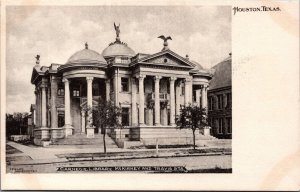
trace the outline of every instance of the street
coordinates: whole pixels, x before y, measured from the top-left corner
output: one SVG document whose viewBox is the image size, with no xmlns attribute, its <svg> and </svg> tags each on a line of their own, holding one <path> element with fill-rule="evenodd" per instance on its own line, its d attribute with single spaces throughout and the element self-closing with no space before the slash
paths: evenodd
<svg viewBox="0 0 300 192">
<path fill-rule="evenodd" d="M 206 169 L 214 169 L 218 168 L 223 169 L 231 169 L 231 163 L 232 159 L 231 155 L 218 155 L 214 156 L 199 156 L 177 157 L 153 158 L 134 159 L 112 160 L 90 161 L 79 161 L 60 163 L 41 164 L 29 165 L 23 166 L 25 165 L 7 165 L 7 172 L 24 173 L 64 173 L 66 172 L 57 171 L 58 167 L 111 167 L 115 166 L 119 167 L 126 166 L 181 166 L 185 167 L 189 171 L 193 170 Z M 106 171 L 98 173 L 107 173 Z M 79 171 L 75 171 L 71 173 L 78 172 Z"/>
</svg>

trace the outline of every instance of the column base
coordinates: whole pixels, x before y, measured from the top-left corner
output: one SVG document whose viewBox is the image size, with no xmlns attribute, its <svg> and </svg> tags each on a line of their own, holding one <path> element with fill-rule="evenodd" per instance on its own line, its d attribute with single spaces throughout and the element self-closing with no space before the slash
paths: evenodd
<svg viewBox="0 0 300 192">
<path fill-rule="evenodd" d="M 87 134 L 87 138 L 94 138 L 94 131 L 95 127 L 93 126 L 90 127 L 89 125 L 88 127 L 86 127 Z"/>
<path fill-rule="evenodd" d="M 155 123 L 155 126 L 161 126 L 161 124 L 159 123 Z"/>
<path fill-rule="evenodd" d="M 210 131 L 211 127 L 207 126 L 205 127 L 201 129 L 200 128 L 200 133 L 205 136 L 210 136 Z"/>
<path fill-rule="evenodd" d="M 67 125 L 69 124 L 63 126 L 65 127 L 63 127 L 65 130 L 65 137 L 67 137 L 73 134 L 73 129 L 75 129 L 71 126 L 73 125 Z"/>
<path fill-rule="evenodd" d="M 60 139 L 60 138 L 64 138 L 64 134 L 65 136 L 63 128 L 53 127 L 50 129 L 51 136 L 51 140 Z"/>
</svg>

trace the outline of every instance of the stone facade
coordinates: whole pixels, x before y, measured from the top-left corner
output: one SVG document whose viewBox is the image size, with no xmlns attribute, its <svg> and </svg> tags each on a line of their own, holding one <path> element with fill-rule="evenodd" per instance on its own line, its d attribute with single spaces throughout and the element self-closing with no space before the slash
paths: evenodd
<svg viewBox="0 0 300 192">
<path fill-rule="evenodd" d="M 87 138 L 101 133 L 93 124 L 92 113 L 87 114 L 83 108 L 96 106 L 100 99 L 105 100 L 111 100 L 122 108 L 122 122 L 124 126 L 123 130 L 111 129 L 108 132 L 111 137 L 130 141 L 147 140 L 163 133 L 171 137 L 175 129 L 175 118 L 180 113 L 180 105 L 194 104 L 207 108 L 207 93 L 209 81 L 212 77 L 211 73 L 195 63 L 190 61 L 188 57 L 183 57 L 165 47 L 162 51 L 154 54 L 135 54 L 132 49 L 118 39 L 110 45 L 101 54 L 89 49 L 87 43 L 85 49 L 77 52 L 64 64 L 52 64 L 48 67 L 40 66 L 39 59 L 33 69 L 31 83 L 35 85 L 35 92 L 36 100 L 34 114 L 35 121 L 34 138 L 36 144 L 40 144 L 44 141 L 61 139 L 76 134 L 86 134 Z M 156 133 L 150 136 L 151 130 Z"/>
</svg>

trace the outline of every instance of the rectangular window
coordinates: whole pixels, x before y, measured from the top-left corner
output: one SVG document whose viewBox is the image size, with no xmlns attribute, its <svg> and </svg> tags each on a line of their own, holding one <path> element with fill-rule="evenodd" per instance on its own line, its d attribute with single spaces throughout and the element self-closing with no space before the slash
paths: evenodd
<svg viewBox="0 0 300 192">
<path fill-rule="evenodd" d="M 185 87 L 183 86 L 181 86 L 181 95 L 185 95 Z"/>
<path fill-rule="evenodd" d="M 219 95 L 217 96 L 218 98 L 218 109 L 223 109 L 223 95 Z"/>
<path fill-rule="evenodd" d="M 73 89 L 73 97 L 79 97 L 80 95 L 80 91 L 77 89 Z"/>
<path fill-rule="evenodd" d="M 208 123 L 209 126 L 212 127 L 213 127 L 213 123 L 212 125 L 213 122 L 213 119 L 211 118 L 209 118 Z"/>
<path fill-rule="evenodd" d="M 232 132 L 232 119 L 231 118 L 227 118 L 227 134 L 231 134 Z"/>
<path fill-rule="evenodd" d="M 227 108 L 231 108 L 232 102 L 232 94 L 231 93 L 227 93 Z"/>
<path fill-rule="evenodd" d="M 129 126 L 129 108 L 122 108 L 122 126 Z"/>
<path fill-rule="evenodd" d="M 64 113 L 59 113 L 58 116 L 58 127 L 63 127 L 65 123 L 65 120 Z"/>
<path fill-rule="evenodd" d="M 209 110 L 213 110 L 213 105 L 214 105 L 213 101 L 213 97 L 211 95 L 208 99 L 208 102 Z"/>
<path fill-rule="evenodd" d="M 218 133 L 221 134 L 223 133 L 223 120 L 224 119 L 220 118 L 218 120 Z"/>
<path fill-rule="evenodd" d="M 197 101 L 196 96 L 196 90 L 193 90 L 193 102 L 196 102 Z"/>
<path fill-rule="evenodd" d="M 121 59 L 121 63 L 122 63 L 126 64 L 130 62 L 129 58 L 127 57 L 122 57 Z"/>
<path fill-rule="evenodd" d="M 60 96 L 64 96 L 64 89 L 63 88 L 59 88 L 57 92 L 57 95 Z"/>
<path fill-rule="evenodd" d="M 129 90 L 129 79 L 127 78 L 123 78 L 122 76 L 121 81 L 121 88 L 122 92 L 128 92 Z"/>
</svg>

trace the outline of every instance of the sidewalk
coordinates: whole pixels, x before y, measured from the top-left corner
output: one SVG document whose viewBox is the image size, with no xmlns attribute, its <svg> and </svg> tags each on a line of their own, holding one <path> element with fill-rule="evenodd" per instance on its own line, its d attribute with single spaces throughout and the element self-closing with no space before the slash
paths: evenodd
<svg viewBox="0 0 300 192">
<path fill-rule="evenodd" d="M 75 146 L 72 148 L 46 148 L 31 146 L 27 146 L 13 142 L 8 142 L 7 144 L 24 153 L 22 155 L 28 156 L 32 158 L 32 160 L 14 161 L 9 162 L 12 164 L 27 164 L 25 165 L 34 164 L 59 163 L 64 162 L 75 161 L 98 160 L 110 160 L 129 159 L 148 158 L 152 158 L 157 157 L 156 149 L 123 149 L 119 148 L 111 149 L 107 149 L 107 154 L 103 154 L 103 147 L 99 146 L 99 148 L 86 148 L 80 149 Z M 190 148 L 178 148 L 158 149 L 158 157 L 176 157 L 197 156 L 220 155 L 231 155 L 231 148 L 217 147 L 198 147 L 196 152 L 190 152 L 193 150 Z"/>
</svg>

